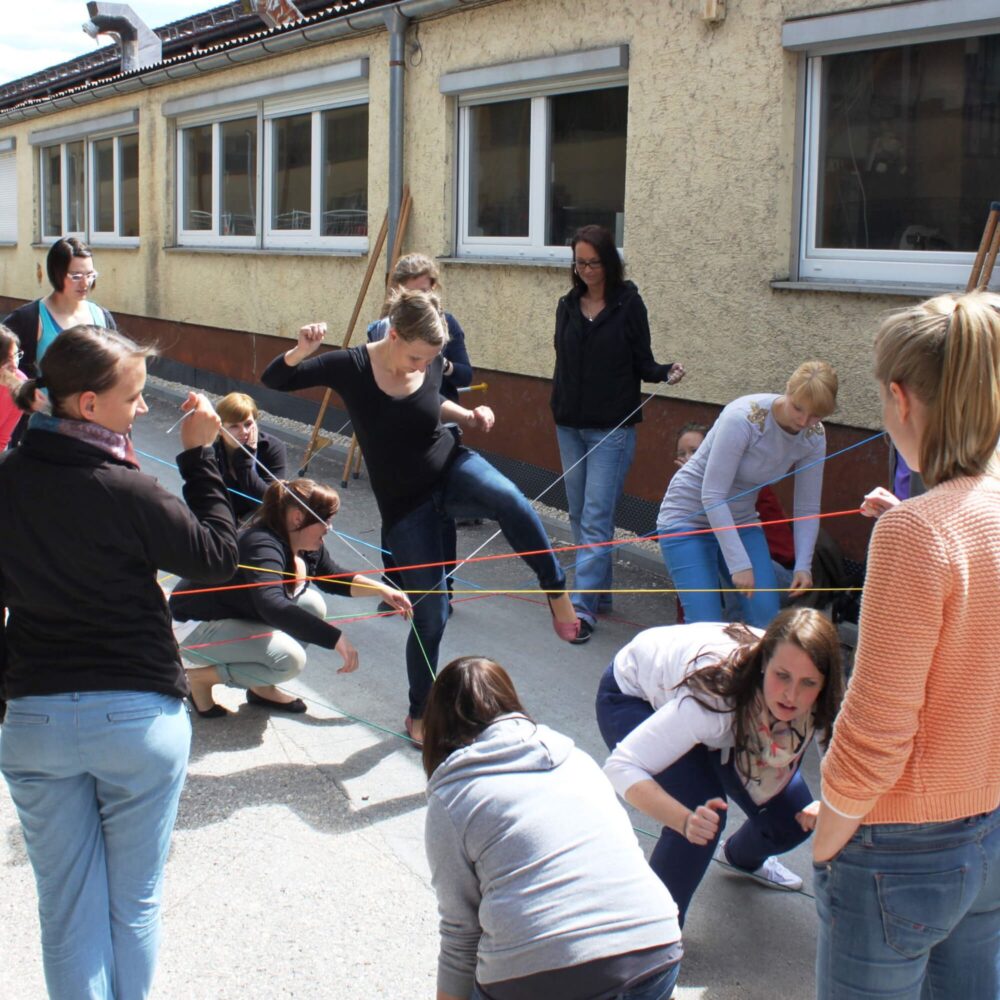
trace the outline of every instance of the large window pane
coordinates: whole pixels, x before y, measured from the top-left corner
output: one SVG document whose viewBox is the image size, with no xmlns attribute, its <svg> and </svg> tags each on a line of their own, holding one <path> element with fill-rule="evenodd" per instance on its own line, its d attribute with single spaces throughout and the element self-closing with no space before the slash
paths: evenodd
<svg viewBox="0 0 1000 1000">
<path fill-rule="evenodd" d="M 62 235 L 62 221 L 61 146 L 55 146 L 42 149 L 43 203 L 43 234 L 48 237 L 58 237 Z"/>
<path fill-rule="evenodd" d="M 247 118 L 223 123 L 220 128 L 222 148 L 221 205 L 220 229 L 222 235 L 251 236 L 256 235 L 256 190 L 257 118 Z"/>
<path fill-rule="evenodd" d="M 82 232 L 86 230 L 85 213 L 85 187 L 84 142 L 68 143 L 65 147 L 66 155 L 67 216 L 66 227 L 68 232 Z"/>
<path fill-rule="evenodd" d="M 95 230 L 104 233 L 114 232 L 114 138 L 95 141 L 92 146 L 92 166 L 94 178 L 93 188 L 95 201 L 93 214 Z"/>
<path fill-rule="evenodd" d="M 323 139 L 322 188 L 322 217 L 321 236 L 364 236 L 368 233 L 367 212 L 368 165 L 368 106 L 364 105 L 327 111 L 322 114 Z"/>
<path fill-rule="evenodd" d="M 182 228 L 189 230 L 210 230 L 212 225 L 212 125 L 183 130 L 183 215 Z"/>
<path fill-rule="evenodd" d="M 942 251 L 975 251 L 991 200 L 997 197 L 997 167 L 1000 160 L 1000 36 L 995 35 L 823 57 L 816 238 L 817 246 L 833 248 Z"/>
<path fill-rule="evenodd" d="M 120 237 L 139 237 L 139 194 L 138 187 L 139 165 L 138 134 L 130 134 L 119 139 L 119 163 L 120 185 L 119 197 L 120 219 Z"/>
<path fill-rule="evenodd" d="M 550 100 L 550 161 L 546 245 L 567 245 L 577 227 L 588 224 L 600 224 L 615 234 L 617 246 L 622 246 L 625 176 L 628 90 L 624 87 L 553 96 Z"/>
<path fill-rule="evenodd" d="M 271 227 L 276 230 L 310 230 L 311 223 L 311 114 L 304 114 L 274 120 L 272 124 L 274 153 L 273 202 Z"/>
<path fill-rule="evenodd" d="M 531 104 L 529 100 L 516 100 L 473 107 L 469 109 L 468 236 L 509 237 L 525 237 L 529 235 L 529 167 L 531 124 Z"/>
</svg>

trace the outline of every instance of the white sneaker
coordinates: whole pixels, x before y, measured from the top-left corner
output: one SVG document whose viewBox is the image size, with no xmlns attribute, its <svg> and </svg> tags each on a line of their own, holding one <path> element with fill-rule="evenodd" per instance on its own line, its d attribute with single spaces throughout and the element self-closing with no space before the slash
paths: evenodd
<svg viewBox="0 0 1000 1000">
<path fill-rule="evenodd" d="M 779 861 L 775 856 L 768 857 L 758 869 L 750 871 L 732 865 L 725 852 L 726 840 L 723 840 L 720 845 L 721 858 L 729 866 L 729 870 L 734 874 L 746 876 L 769 888 L 784 891 L 796 891 L 802 888 L 803 880 Z"/>
</svg>

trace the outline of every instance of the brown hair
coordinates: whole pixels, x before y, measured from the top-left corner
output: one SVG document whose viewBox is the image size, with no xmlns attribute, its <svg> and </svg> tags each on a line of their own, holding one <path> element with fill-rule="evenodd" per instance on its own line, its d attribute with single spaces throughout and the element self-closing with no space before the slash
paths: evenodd
<svg viewBox="0 0 1000 1000">
<path fill-rule="evenodd" d="M 272 481 L 265 491 L 260 507 L 254 516 L 254 523 L 261 523 L 288 544 L 287 514 L 289 510 L 298 510 L 308 517 L 312 515 L 314 520 L 327 521 L 338 512 L 340 504 L 339 494 L 333 489 L 308 478 L 299 478 L 288 481 Z"/>
<path fill-rule="evenodd" d="M 709 710 L 722 713 L 733 711 L 735 724 L 734 743 L 738 753 L 753 752 L 756 722 L 752 715 L 757 692 L 761 689 L 765 669 L 779 643 L 787 642 L 797 647 L 808 656 L 826 680 L 813 709 L 815 728 L 823 745 L 828 744 L 843 695 L 843 680 L 840 643 L 835 626 L 820 612 L 811 608 L 789 608 L 781 611 L 772 621 L 761 638 L 741 624 L 729 625 L 724 632 L 741 645 L 724 659 L 697 669 L 676 686 L 686 686 L 698 702 Z M 720 697 L 726 704 L 720 707 Z"/>
<path fill-rule="evenodd" d="M 132 358 L 147 358 L 156 354 L 156 347 L 139 345 L 119 331 L 87 325 L 79 325 L 65 330 L 51 343 L 39 365 L 41 376 L 21 383 L 14 397 L 17 405 L 26 412 L 31 411 L 40 379 L 48 391 L 53 414 L 57 416 L 67 416 L 62 407 L 67 398 L 86 391 L 102 393 L 117 383 L 121 361 Z"/>
<path fill-rule="evenodd" d="M 920 474 L 929 487 L 957 476 L 982 474 L 994 458 L 1000 433 L 1000 295 L 980 292 L 942 295 L 894 313 L 881 324 L 875 339 L 875 376 L 885 388 L 894 382 L 906 387 L 927 407 L 927 424 L 920 445 Z"/>
<path fill-rule="evenodd" d="M 514 713 L 527 717 L 510 677 L 504 669 L 493 660 L 480 656 L 467 656 L 455 659 L 438 673 L 428 698 L 423 717 L 423 765 L 427 778 L 454 751 L 470 744 L 499 716 Z"/>
<path fill-rule="evenodd" d="M 391 328 L 395 330 L 403 341 L 410 343 L 418 340 L 436 347 L 444 347 L 450 339 L 438 296 L 432 292 L 425 292 L 397 289 L 391 293 L 388 315 Z"/>
<path fill-rule="evenodd" d="M 63 292 L 67 273 L 74 258 L 92 258 L 92 252 L 86 243 L 76 237 L 62 237 L 51 246 L 46 257 L 46 270 L 49 281 L 53 289 L 58 292 Z"/>
<path fill-rule="evenodd" d="M 241 423 L 252 416 L 255 420 L 259 420 L 259 413 L 257 405 L 252 397 L 244 393 L 236 392 L 231 392 L 220 400 L 216 406 L 216 411 L 223 425 Z"/>
<path fill-rule="evenodd" d="M 20 350 L 20 340 L 16 334 L 4 325 L 0 323 L 0 386 L 5 387 L 13 395 L 20 386 L 22 380 L 18 378 L 15 374 L 4 367 L 9 356 L 11 349 Z"/>
<path fill-rule="evenodd" d="M 624 266 L 616 248 L 614 238 L 610 231 L 602 226 L 591 224 L 577 229 L 571 240 L 571 277 L 573 288 L 582 295 L 587 291 L 587 286 L 577 272 L 575 261 L 577 243 L 586 242 L 594 247 L 602 264 L 605 286 L 605 293 L 609 296 L 618 290 L 624 281 Z"/>
<path fill-rule="evenodd" d="M 819 360 L 809 360 L 800 365 L 790 377 L 786 385 L 785 394 L 807 410 L 812 415 L 822 420 L 834 412 L 836 407 L 839 379 L 835 369 L 827 362 Z"/>
</svg>

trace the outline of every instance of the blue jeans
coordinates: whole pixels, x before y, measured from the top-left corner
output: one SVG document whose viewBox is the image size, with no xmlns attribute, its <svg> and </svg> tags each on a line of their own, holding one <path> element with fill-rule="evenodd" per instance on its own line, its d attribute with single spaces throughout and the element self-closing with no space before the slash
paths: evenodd
<svg viewBox="0 0 1000 1000">
<path fill-rule="evenodd" d="M 395 565 L 403 567 L 442 562 L 445 558 L 442 534 L 442 517 L 495 519 L 514 552 L 536 552 L 523 558 L 537 578 L 542 590 L 564 590 L 566 577 L 551 549 L 551 544 L 533 507 L 516 486 L 476 452 L 462 448 L 432 497 L 398 521 L 384 535 Z M 419 719 L 436 673 L 440 645 L 448 615 L 448 594 L 445 576 L 455 568 L 436 565 L 421 569 L 393 570 L 393 577 L 405 591 L 412 593 L 414 612 L 406 649 L 406 663 L 409 685 L 409 714 Z"/>
<path fill-rule="evenodd" d="M 635 455 L 636 427 L 619 428 L 609 433 L 608 429 L 583 429 L 557 426 L 557 436 L 564 476 L 573 541 L 577 545 L 592 545 L 611 540 L 614 536 L 616 506 L 622 494 L 625 478 Z M 576 550 L 575 583 L 580 592 L 572 594 L 572 600 L 580 617 L 594 624 L 599 606 L 610 607 L 613 582 L 613 552 L 609 545 Z"/>
<path fill-rule="evenodd" d="M 37 884 L 45 977 L 50 997 L 56 1000 L 139 1000 L 150 992 L 159 942 L 159 915 L 163 872 L 188 759 L 191 730 L 187 709 L 179 698 L 149 692 L 99 691 L 19 698 L 10 701 L 0 737 L 0 766 L 19 816 Z"/>
<path fill-rule="evenodd" d="M 732 752 L 727 763 L 722 763 L 721 752 L 699 744 L 661 773 L 652 777 L 670 795 L 692 810 L 713 797 L 734 800 L 747 816 L 747 821 L 726 843 L 727 860 L 736 867 L 752 872 L 761 866 L 767 857 L 792 850 L 808 838 L 794 816 L 813 801 L 810 792 L 799 772 L 775 797 L 761 805 L 756 804 L 748 793 L 736 769 Z M 704 846 L 695 845 L 665 826 L 650 858 L 650 866 L 668 888 L 677 904 L 682 925 L 690 902 L 711 861 L 717 841 Z M 654 714 L 653 706 L 643 699 L 622 693 L 610 665 L 602 676 L 596 700 L 597 721 L 603 738 L 611 750 L 636 727 Z M 720 815 L 719 836 L 725 828 L 727 813 L 723 810 Z"/>
<path fill-rule="evenodd" d="M 697 535 L 660 539 L 661 552 L 683 608 L 686 623 L 725 621 L 719 585 L 720 576 L 725 587 L 732 587 L 732 580 L 713 532 Z M 765 629 L 780 609 L 779 595 L 776 591 L 775 575 L 763 529 L 757 526 L 740 529 L 740 539 L 752 563 L 754 582 L 756 589 L 750 599 L 741 594 L 735 595 L 743 622 Z M 691 526 L 677 525 L 668 530 L 685 531 Z"/>
<path fill-rule="evenodd" d="M 615 995 L 614 1000 L 669 1000 L 673 993 L 680 969 L 681 963 L 677 962 L 661 972 L 640 982 L 624 992 Z M 484 996 L 477 982 L 469 996 L 469 1000 L 484 1000 Z"/>
<path fill-rule="evenodd" d="M 863 826 L 834 859 L 814 866 L 815 899 L 820 920 L 817 954 L 817 997 L 821 1000 L 864 1000 L 875 997 L 892 1000 L 997 998 L 1000 994 L 1000 811 L 945 823 L 911 824 L 879 824 Z"/>
</svg>

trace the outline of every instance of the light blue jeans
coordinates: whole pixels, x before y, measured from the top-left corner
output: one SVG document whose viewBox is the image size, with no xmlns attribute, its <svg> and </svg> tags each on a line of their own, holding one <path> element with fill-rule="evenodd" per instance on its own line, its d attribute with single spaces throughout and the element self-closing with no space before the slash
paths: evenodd
<svg viewBox="0 0 1000 1000">
<path fill-rule="evenodd" d="M 661 552 L 683 607 L 686 623 L 726 621 L 719 586 L 732 587 L 732 581 L 714 532 L 660 539 Z M 765 629 L 780 609 L 780 596 L 776 589 L 775 574 L 763 529 L 757 526 L 740 529 L 740 539 L 751 561 L 756 589 L 750 598 L 736 594 L 740 617 L 746 624 Z M 679 525 L 668 530 L 685 531 L 691 526 Z"/>
<path fill-rule="evenodd" d="M 583 429 L 557 426 L 557 436 L 564 476 L 572 535 L 575 545 L 592 545 L 611 540 L 614 536 L 616 506 L 622 494 L 625 479 L 634 458 L 636 435 L 635 426 L 615 429 Z M 598 610 L 610 609 L 613 584 L 613 547 L 603 546 L 576 550 L 575 584 L 579 591 L 571 595 L 579 617 L 594 625 Z"/>
<path fill-rule="evenodd" d="M 923 824 L 888 824 L 863 826 L 834 860 L 813 866 L 816 903 L 820 921 L 816 964 L 818 1000 L 974 1000 L 1000 997 L 1000 811 L 947 823 Z"/>
<path fill-rule="evenodd" d="M 186 706 L 176 697 L 149 692 L 99 691 L 18 698 L 10 701 L 0 736 L 0 767 L 17 810 L 37 884 L 45 977 L 51 1000 L 139 1000 L 149 995 L 158 951 L 163 872 L 187 765 L 192 730 Z"/>
</svg>

